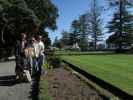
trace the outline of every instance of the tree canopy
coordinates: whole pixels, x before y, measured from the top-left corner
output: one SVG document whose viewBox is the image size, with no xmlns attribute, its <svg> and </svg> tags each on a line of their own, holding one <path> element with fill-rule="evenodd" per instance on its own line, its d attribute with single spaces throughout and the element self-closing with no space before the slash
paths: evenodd
<svg viewBox="0 0 133 100">
<path fill-rule="evenodd" d="M 43 34 L 41 35 L 48 36 L 46 31 L 45 33 L 45 29 L 48 28 L 52 30 L 54 30 L 57 28 L 56 24 L 56 20 L 58 16 L 58 10 L 56 6 L 49 0 L 0 0 L 0 38 L 1 36 L 0 43 L 0 47 L 14 47 L 15 43 L 15 41 L 19 38 L 19 34 L 22 32 L 25 32 L 29 36 L 34 33 Z"/>
</svg>

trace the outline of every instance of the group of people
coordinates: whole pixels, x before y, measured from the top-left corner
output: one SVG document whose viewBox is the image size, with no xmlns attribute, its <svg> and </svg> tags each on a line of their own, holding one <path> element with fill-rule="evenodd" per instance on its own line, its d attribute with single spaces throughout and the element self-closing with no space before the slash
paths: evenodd
<svg viewBox="0 0 133 100">
<path fill-rule="evenodd" d="M 21 33 L 21 37 L 20 40 L 17 41 L 15 50 L 16 64 L 15 73 L 16 71 L 16 79 L 23 81 L 31 81 L 32 77 L 32 76 L 41 75 L 42 69 L 42 65 L 43 67 L 45 57 L 44 52 L 44 44 L 42 40 L 42 36 L 41 35 L 37 35 L 33 36 L 29 39 L 27 39 L 27 37 L 26 33 Z"/>
</svg>

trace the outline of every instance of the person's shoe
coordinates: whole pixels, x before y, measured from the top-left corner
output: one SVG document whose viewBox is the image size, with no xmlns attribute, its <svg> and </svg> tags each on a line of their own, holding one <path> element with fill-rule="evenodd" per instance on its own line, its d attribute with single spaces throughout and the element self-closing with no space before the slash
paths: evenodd
<svg viewBox="0 0 133 100">
<path fill-rule="evenodd" d="M 16 80 L 19 80 L 19 76 L 17 74 L 16 76 Z"/>
</svg>

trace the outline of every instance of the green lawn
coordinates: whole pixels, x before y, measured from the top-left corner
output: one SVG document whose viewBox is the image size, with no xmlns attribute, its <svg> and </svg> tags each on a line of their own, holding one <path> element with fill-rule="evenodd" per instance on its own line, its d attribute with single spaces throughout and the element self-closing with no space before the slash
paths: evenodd
<svg viewBox="0 0 133 100">
<path fill-rule="evenodd" d="M 88 55 L 72 56 L 62 56 L 62 59 L 64 59 L 82 69 L 83 69 L 88 72 L 103 80 L 108 82 L 116 86 L 126 92 L 132 95 L 133 95 L 133 55 L 128 55 L 120 54 L 118 55 Z"/>
<path fill-rule="evenodd" d="M 104 54 L 109 53 L 107 54 L 111 53 L 115 53 L 112 51 L 90 51 L 86 52 L 74 51 L 55 51 L 55 54 L 58 55 L 83 55 L 87 54 L 85 55 L 92 54 L 97 54 L 95 53 L 99 54 L 103 54 L 104 52 Z"/>
</svg>

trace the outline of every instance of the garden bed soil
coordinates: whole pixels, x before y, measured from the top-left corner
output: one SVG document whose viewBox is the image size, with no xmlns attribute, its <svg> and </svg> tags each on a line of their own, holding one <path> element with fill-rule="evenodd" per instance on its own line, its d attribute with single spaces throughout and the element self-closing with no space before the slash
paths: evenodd
<svg viewBox="0 0 133 100">
<path fill-rule="evenodd" d="M 48 70 L 46 76 L 45 74 L 45 78 L 48 82 L 49 88 L 48 86 L 48 91 L 50 95 L 53 99 L 54 100 L 107 100 L 106 98 L 100 95 L 100 93 L 99 93 L 93 88 L 87 84 L 83 81 L 70 71 L 65 69 L 66 68 L 61 67 L 59 68 L 57 68 Z"/>
</svg>

